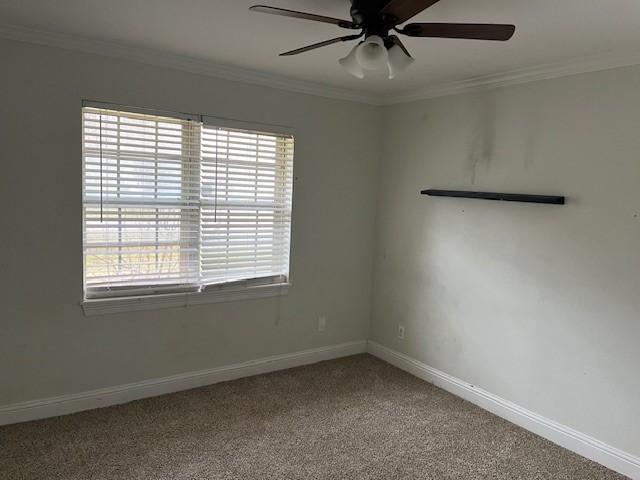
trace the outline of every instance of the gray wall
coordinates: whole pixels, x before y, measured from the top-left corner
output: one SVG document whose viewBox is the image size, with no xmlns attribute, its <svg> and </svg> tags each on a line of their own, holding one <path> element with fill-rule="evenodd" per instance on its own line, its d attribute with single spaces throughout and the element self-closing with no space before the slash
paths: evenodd
<svg viewBox="0 0 640 480">
<path fill-rule="evenodd" d="M 0 146 L 0 203 L 3 209 L 0 224 L 0 405 L 53 396 L 234 363 L 270 355 L 366 338 L 369 321 L 376 176 L 379 131 L 381 115 L 379 108 L 269 89 L 120 60 L 0 40 Z M 296 127 L 296 144 L 291 276 L 294 284 L 287 297 L 86 318 L 79 307 L 82 293 L 81 218 L 81 126 L 80 105 L 83 98 L 138 106 L 207 114 L 257 122 L 289 125 Z M 317 316 L 327 315 L 327 332 L 317 333 Z"/>
<path fill-rule="evenodd" d="M 640 324 L 640 159 L 640 68 L 622 69 L 377 109 L 373 107 L 278 91 L 104 57 L 0 41 L 0 167 L 0 234 L 0 405 L 114 385 L 367 337 L 371 317 L 370 338 L 530 409 L 634 454 L 640 454 L 640 387 L 638 379 Z M 80 102 L 84 98 L 177 111 L 187 111 L 261 122 L 291 125 L 297 128 L 292 257 L 293 288 L 287 297 L 85 318 L 78 304 L 82 296 Z M 563 207 L 421 197 L 417 192 L 426 186 L 569 195 L 569 204 Z M 317 316 L 328 315 L 328 331 L 316 332 Z M 373 237 L 376 241 L 373 303 L 371 296 Z M 406 326 L 406 340 L 397 339 L 397 325 Z"/>
<path fill-rule="evenodd" d="M 640 357 L 640 68 L 627 68 L 388 107 L 385 111 L 378 208 L 373 317 L 370 338 L 527 408 L 636 455 L 640 453 L 640 386 L 638 372 Z M 423 197 L 417 193 L 425 187 L 568 195 L 568 206 L 555 206 Z M 397 339 L 398 324 L 406 326 L 406 340 Z"/>
</svg>

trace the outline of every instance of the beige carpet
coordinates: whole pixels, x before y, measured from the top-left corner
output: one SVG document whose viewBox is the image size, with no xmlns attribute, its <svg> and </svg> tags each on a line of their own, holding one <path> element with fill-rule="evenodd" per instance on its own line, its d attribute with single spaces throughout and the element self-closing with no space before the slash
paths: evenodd
<svg viewBox="0 0 640 480">
<path fill-rule="evenodd" d="M 0 428 L 0 476 L 1 480 L 178 479 L 572 479 L 617 479 L 623 477 L 528 432 L 370 356 L 360 355 L 346 358 L 68 416 Z"/>
</svg>

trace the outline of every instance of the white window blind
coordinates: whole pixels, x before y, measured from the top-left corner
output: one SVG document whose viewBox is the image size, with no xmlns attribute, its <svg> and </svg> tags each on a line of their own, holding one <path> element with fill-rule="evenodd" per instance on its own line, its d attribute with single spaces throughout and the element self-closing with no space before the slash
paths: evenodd
<svg viewBox="0 0 640 480">
<path fill-rule="evenodd" d="M 293 136 L 217 126 L 210 119 L 204 124 L 198 116 L 191 120 L 183 116 L 162 116 L 93 107 L 83 107 L 83 234 L 85 299 L 201 290 L 209 286 L 218 288 L 237 282 L 245 284 L 286 282 L 288 277 L 294 140 Z"/>
<path fill-rule="evenodd" d="M 278 277 L 288 272 L 292 183 L 293 139 L 288 137 L 204 125 L 202 132 L 201 188 L 201 242 L 200 249 L 201 273 L 204 283 L 215 284 L 222 282 L 253 278 Z"/>
</svg>

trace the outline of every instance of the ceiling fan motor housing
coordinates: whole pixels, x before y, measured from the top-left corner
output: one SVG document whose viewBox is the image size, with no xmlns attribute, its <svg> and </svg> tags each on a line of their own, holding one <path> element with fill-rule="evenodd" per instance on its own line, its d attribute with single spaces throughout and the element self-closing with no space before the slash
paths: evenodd
<svg viewBox="0 0 640 480">
<path fill-rule="evenodd" d="M 363 29 L 366 37 L 373 35 L 377 35 L 384 39 L 388 36 L 390 30 L 394 25 L 394 18 L 379 13 L 387 2 L 383 1 L 357 0 L 351 0 L 352 5 L 350 11 L 353 22 L 357 27 Z"/>
</svg>

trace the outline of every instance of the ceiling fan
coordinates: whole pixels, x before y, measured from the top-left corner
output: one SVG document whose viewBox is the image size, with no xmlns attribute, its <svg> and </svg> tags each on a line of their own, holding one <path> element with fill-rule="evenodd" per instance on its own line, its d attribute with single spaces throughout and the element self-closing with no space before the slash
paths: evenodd
<svg viewBox="0 0 640 480">
<path fill-rule="evenodd" d="M 341 19 L 258 4 L 249 8 L 253 11 L 332 24 L 345 29 L 360 30 L 358 33 L 335 38 L 282 53 L 279 56 L 295 55 L 332 44 L 364 38 L 351 51 L 347 56 L 338 61 L 349 73 L 359 78 L 364 78 L 364 71 L 388 67 L 389 78 L 393 78 L 402 70 L 408 67 L 414 60 L 396 33 L 412 37 L 427 37 L 469 39 L 504 41 L 509 40 L 515 32 L 515 26 L 507 24 L 418 23 L 411 23 L 400 26 L 419 13 L 437 3 L 440 0 L 351 0 L 350 20 Z"/>
</svg>

